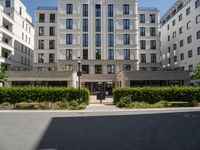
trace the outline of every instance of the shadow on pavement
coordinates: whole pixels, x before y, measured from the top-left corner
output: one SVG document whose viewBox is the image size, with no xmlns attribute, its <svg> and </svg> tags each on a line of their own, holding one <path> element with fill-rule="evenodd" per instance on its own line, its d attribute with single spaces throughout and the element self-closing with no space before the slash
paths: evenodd
<svg viewBox="0 0 200 150">
<path fill-rule="evenodd" d="M 38 145 L 36 149 L 39 150 L 95 150 L 200 150 L 200 113 L 179 113 L 163 114 L 145 115 L 113 116 L 91 117 L 75 117 L 57 118 L 53 118 L 48 127 L 46 131 Z"/>
</svg>

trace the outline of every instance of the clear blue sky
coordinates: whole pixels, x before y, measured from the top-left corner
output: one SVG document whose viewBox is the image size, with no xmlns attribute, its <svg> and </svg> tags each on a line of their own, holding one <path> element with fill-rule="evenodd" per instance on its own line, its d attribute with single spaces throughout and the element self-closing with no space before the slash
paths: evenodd
<svg viewBox="0 0 200 150">
<path fill-rule="evenodd" d="M 155 7 L 159 9 L 161 13 L 161 16 L 169 9 L 172 4 L 176 2 L 176 0 L 138 0 L 139 2 L 139 6 L 142 7 Z M 34 9 L 39 6 L 57 6 L 57 0 L 22 0 L 27 7 L 28 8 L 28 12 L 33 16 L 34 16 Z"/>
</svg>

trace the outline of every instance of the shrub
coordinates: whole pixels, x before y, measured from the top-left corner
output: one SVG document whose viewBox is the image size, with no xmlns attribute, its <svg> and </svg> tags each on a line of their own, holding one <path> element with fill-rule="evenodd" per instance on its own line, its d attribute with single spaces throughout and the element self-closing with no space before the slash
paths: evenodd
<svg viewBox="0 0 200 150">
<path fill-rule="evenodd" d="M 189 87 L 144 87 L 126 88 L 118 88 L 114 89 L 113 93 L 114 98 L 114 102 L 116 105 L 119 101 L 120 103 L 121 98 L 127 96 L 131 96 L 132 98 L 132 102 L 146 102 L 150 104 L 153 104 L 161 101 L 165 101 L 174 102 L 172 101 L 180 102 L 184 101 L 190 103 L 195 100 L 199 102 L 200 102 L 200 87 L 193 87 L 187 86 Z"/>
<path fill-rule="evenodd" d="M 133 107 L 132 102 L 132 97 L 131 96 L 127 96 L 125 97 L 121 97 L 120 101 L 117 103 L 117 107 L 122 108 L 132 108 Z"/>
</svg>

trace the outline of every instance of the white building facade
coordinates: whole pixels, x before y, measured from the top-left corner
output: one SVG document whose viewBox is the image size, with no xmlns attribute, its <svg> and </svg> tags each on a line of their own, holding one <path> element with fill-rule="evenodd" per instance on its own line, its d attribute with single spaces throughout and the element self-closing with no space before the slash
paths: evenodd
<svg viewBox="0 0 200 150">
<path fill-rule="evenodd" d="M 161 30 L 161 54 L 162 64 L 164 68 L 169 69 L 169 68 L 185 70 L 191 70 L 195 68 L 198 63 L 200 63 L 200 0 L 180 0 L 176 2 L 162 18 L 161 21 L 162 25 Z"/>
<path fill-rule="evenodd" d="M 5 66 L 7 70 L 11 71 L 24 70 L 31 70 L 33 65 L 33 59 L 34 39 L 34 27 L 32 23 L 32 19 L 30 15 L 28 13 L 24 4 L 19 0 L 0 0 L 0 64 L 1 64 Z"/>
</svg>

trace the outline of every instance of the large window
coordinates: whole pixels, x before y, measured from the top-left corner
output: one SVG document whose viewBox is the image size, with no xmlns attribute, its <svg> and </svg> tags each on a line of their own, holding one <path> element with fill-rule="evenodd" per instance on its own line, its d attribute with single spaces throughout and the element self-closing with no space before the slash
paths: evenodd
<svg viewBox="0 0 200 150">
<path fill-rule="evenodd" d="M 190 50 L 188 52 L 188 58 L 191 58 L 193 56 L 193 52 L 194 51 Z"/>
<path fill-rule="evenodd" d="M 55 27 L 49 27 L 49 35 L 51 36 L 55 36 Z"/>
<path fill-rule="evenodd" d="M 38 45 L 38 49 L 44 49 L 44 40 L 39 40 Z"/>
<path fill-rule="evenodd" d="M 150 23 L 155 23 L 155 14 L 150 14 Z"/>
<path fill-rule="evenodd" d="M 71 34 L 66 34 L 66 44 L 70 45 L 73 44 L 73 35 Z"/>
<path fill-rule="evenodd" d="M 95 65 L 95 74 L 102 74 L 102 65 Z"/>
<path fill-rule="evenodd" d="M 187 38 L 187 42 L 188 44 L 192 42 L 192 36 L 188 36 Z"/>
<path fill-rule="evenodd" d="M 181 53 L 180 56 L 180 60 L 184 60 L 184 53 Z"/>
<path fill-rule="evenodd" d="M 186 15 L 189 15 L 190 13 L 190 7 L 186 9 Z"/>
<path fill-rule="evenodd" d="M 55 14 L 50 14 L 50 23 L 55 23 Z"/>
<path fill-rule="evenodd" d="M 140 14 L 140 23 L 145 23 L 145 14 Z"/>
<path fill-rule="evenodd" d="M 96 34 L 96 47 L 101 47 L 101 34 Z"/>
<path fill-rule="evenodd" d="M 123 14 L 125 15 L 129 15 L 129 4 L 124 4 L 123 7 Z"/>
<path fill-rule="evenodd" d="M 39 36 L 44 36 L 45 34 L 45 27 L 41 26 L 39 28 Z"/>
<path fill-rule="evenodd" d="M 101 5 L 97 4 L 95 7 L 96 10 L 95 11 L 96 17 L 101 17 Z"/>
<path fill-rule="evenodd" d="M 113 17 L 113 4 L 108 4 L 108 17 Z"/>
<path fill-rule="evenodd" d="M 200 16 L 199 14 L 196 18 L 196 24 L 199 24 L 200 22 Z"/>
<path fill-rule="evenodd" d="M 96 60 L 101 60 L 101 49 L 96 49 Z"/>
<path fill-rule="evenodd" d="M 55 49 L 55 40 L 50 40 L 49 43 L 49 49 Z"/>
<path fill-rule="evenodd" d="M 124 34 L 123 37 L 124 41 L 124 45 L 129 45 L 130 43 L 130 34 Z"/>
<path fill-rule="evenodd" d="M 73 4 L 67 4 L 66 7 L 66 14 L 73 14 Z"/>
<path fill-rule="evenodd" d="M 157 49 L 156 48 L 156 40 L 151 40 L 150 43 L 150 48 L 153 50 Z"/>
<path fill-rule="evenodd" d="M 129 19 L 124 19 L 123 22 L 123 29 L 125 30 L 129 30 L 130 28 L 130 23 Z"/>
<path fill-rule="evenodd" d="M 156 54 L 151 54 L 151 63 L 156 63 L 157 62 L 156 58 Z"/>
<path fill-rule="evenodd" d="M 113 19 L 108 19 L 108 32 L 113 32 L 114 30 L 114 24 Z"/>
<path fill-rule="evenodd" d="M 85 74 L 89 74 L 89 65 L 82 65 L 82 73 Z"/>
<path fill-rule="evenodd" d="M 39 53 L 38 56 L 38 63 L 44 63 L 44 54 L 43 53 Z"/>
<path fill-rule="evenodd" d="M 115 65 L 108 65 L 107 68 L 107 73 L 110 74 L 115 74 Z"/>
<path fill-rule="evenodd" d="M 114 60 L 114 50 L 113 49 L 109 49 L 108 52 L 108 59 L 110 60 Z"/>
<path fill-rule="evenodd" d="M 49 63 L 54 63 L 55 61 L 55 54 L 54 53 L 50 53 L 49 56 Z"/>
<path fill-rule="evenodd" d="M 40 14 L 39 15 L 39 22 L 41 23 L 45 22 L 45 15 L 46 14 L 42 13 Z"/>
<path fill-rule="evenodd" d="M 87 47 L 88 45 L 88 34 L 83 34 L 83 47 Z"/>
<path fill-rule="evenodd" d="M 200 5 L 200 0 L 196 0 L 195 4 L 195 8 L 198 8 Z"/>
<path fill-rule="evenodd" d="M 141 59 L 140 57 L 141 60 L 141 63 L 146 63 L 146 54 L 140 54 Z"/>
<path fill-rule="evenodd" d="M 150 36 L 156 36 L 156 28 L 154 27 L 150 27 Z"/>
<path fill-rule="evenodd" d="M 191 27 L 191 21 L 187 22 L 187 29 L 188 31 Z"/>
<path fill-rule="evenodd" d="M 198 47 L 197 50 L 197 55 L 200 55 L 200 47 Z"/>
<path fill-rule="evenodd" d="M 199 30 L 196 34 L 197 36 L 197 40 L 200 39 L 200 32 Z"/>
<path fill-rule="evenodd" d="M 83 19 L 83 32 L 88 32 L 88 19 Z"/>
<path fill-rule="evenodd" d="M 144 40 L 140 40 L 140 49 L 144 49 L 142 50 L 146 49 L 146 41 Z"/>
<path fill-rule="evenodd" d="M 5 3 L 5 7 L 11 7 L 11 0 L 6 0 Z"/>
<path fill-rule="evenodd" d="M 66 29 L 73 29 L 73 19 L 66 19 Z"/>
<path fill-rule="evenodd" d="M 96 19 L 95 23 L 96 21 L 96 32 L 101 32 L 101 19 Z"/>
<path fill-rule="evenodd" d="M 72 49 L 66 49 L 66 60 L 72 60 Z"/>
<path fill-rule="evenodd" d="M 130 60 L 130 49 L 124 49 L 124 60 Z"/>
<path fill-rule="evenodd" d="M 83 49 L 83 58 L 84 60 L 88 60 L 88 49 Z"/>
<path fill-rule="evenodd" d="M 145 36 L 145 27 L 140 27 L 140 36 Z"/>
<path fill-rule="evenodd" d="M 88 4 L 83 4 L 83 17 L 87 17 L 88 15 Z"/>
<path fill-rule="evenodd" d="M 109 47 L 113 47 L 114 45 L 114 35 L 113 34 L 109 34 L 108 37 L 108 45 Z"/>
<path fill-rule="evenodd" d="M 183 47 L 184 45 L 184 40 L 181 40 L 180 43 L 180 47 Z"/>
</svg>

